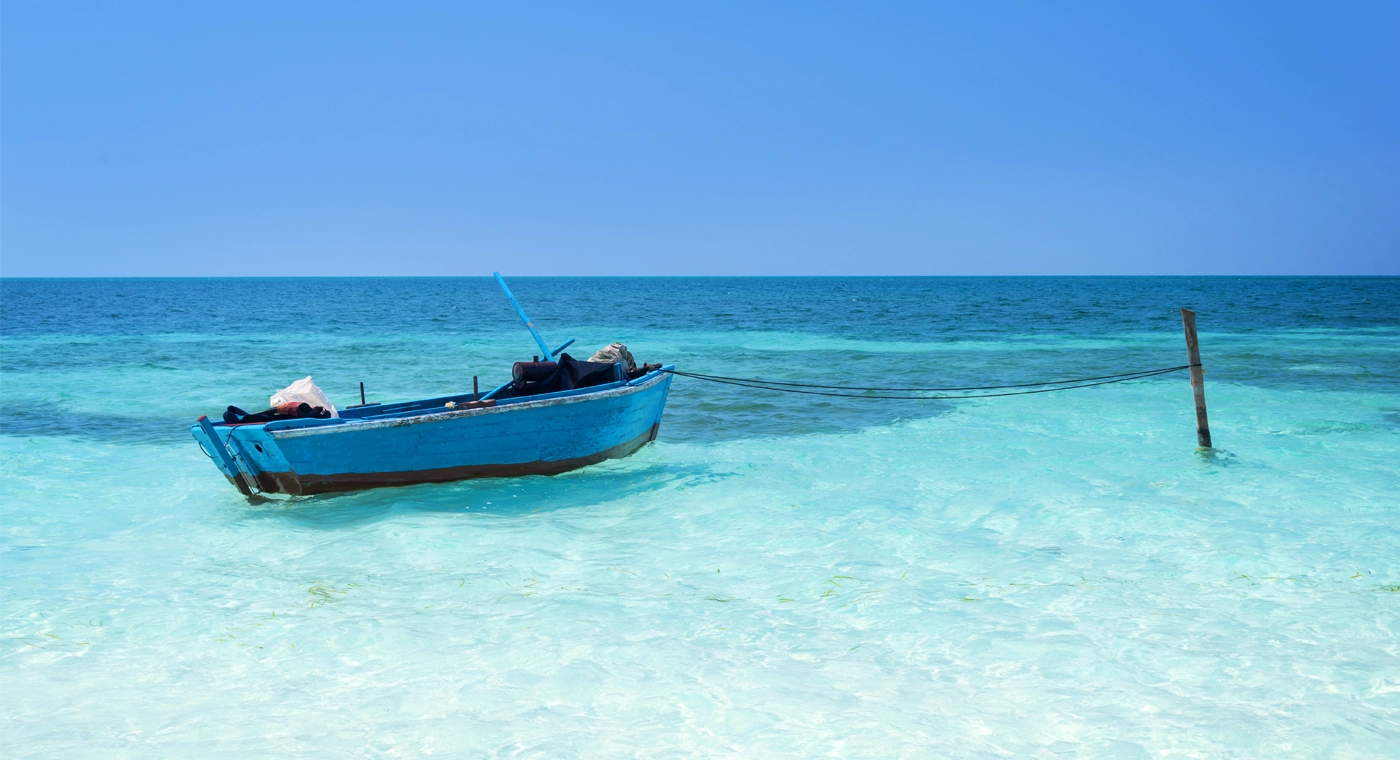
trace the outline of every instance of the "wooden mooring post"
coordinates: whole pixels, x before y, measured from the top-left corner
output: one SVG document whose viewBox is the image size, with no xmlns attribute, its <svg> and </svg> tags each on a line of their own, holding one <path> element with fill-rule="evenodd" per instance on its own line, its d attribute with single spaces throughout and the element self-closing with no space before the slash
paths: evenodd
<svg viewBox="0 0 1400 760">
<path fill-rule="evenodd" d="M 1212 448 L 1212 441 L 1208 423 L 1206 403 L 1204 391 L 1204 374 L 1200 356 L 1195 319 L 1195 312 L 1186 308 L 1180 308 L 1188 354 L 1190 380 L 1193 392 L 1197 424 L 1198 443 L 1201 448 Z"/>
</svg>

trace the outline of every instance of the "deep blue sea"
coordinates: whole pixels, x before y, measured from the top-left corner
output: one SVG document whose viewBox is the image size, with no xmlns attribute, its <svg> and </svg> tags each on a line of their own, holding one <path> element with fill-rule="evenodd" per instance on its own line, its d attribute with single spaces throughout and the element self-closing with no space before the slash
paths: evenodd
<svg viewBox="0 0 1400 760">
<path fill-rule="evenodd" d="M 535 346 L 490 278 L 409 279 L 0 280 L 0 755 L 7 757 L 870 757 L 1359 758 L 1400 756 L 1400 278 L 518 278 L 511 287 L 552 345 L 576 337 L 578 357 L 620 340 L 641 360 L 697 372 L 859 386 L 982 385 L 1097 375 L 1186 364 L 1178 307 L 1197 309 L 1215 451 L 1197 451 L 1191 391 L 1185 373 L 1070 392 L 965 401 L 884 401 L 775 394 L 676 378 L 658 440 L 629 458 L 554 477 L 470 481 L 252 504 L 239 496 L 193 443 L 187 426 L 232 404 L 260 410 L 272 392 L 309 373 L 337 404 L 404 400 L 497 385 Z"/>
</svg>

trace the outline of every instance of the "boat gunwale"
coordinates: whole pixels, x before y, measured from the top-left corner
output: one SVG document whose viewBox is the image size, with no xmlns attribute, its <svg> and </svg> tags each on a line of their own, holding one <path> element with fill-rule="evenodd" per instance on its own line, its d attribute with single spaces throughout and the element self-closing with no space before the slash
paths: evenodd
<svg viewBox="0 0 1400 760">
<path fill-rule="evenodd" d="M 595 392 L 586 392 L 552 398 L 529 400 L 461 410 L 447 410 L 381 420 L 345 420 L 340 424 L 319 425 L 281 430 L 264 430 L 275 440 L 325 434 L 405 426 L 501 413 L 525 409 L 546 407 L 632 394 L 647 389 L 670 375 L 668 366 L 635 380 L 626 381 L 617 387 Z"/>
</svg>

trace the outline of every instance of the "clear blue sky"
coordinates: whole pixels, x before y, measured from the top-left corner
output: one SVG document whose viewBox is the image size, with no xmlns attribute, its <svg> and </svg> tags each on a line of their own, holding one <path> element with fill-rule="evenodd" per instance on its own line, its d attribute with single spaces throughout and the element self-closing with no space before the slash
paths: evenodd
<svg viewBox="0 0 1400 760">
<path fill-rule="evenodd" d="M 552 274 L 1400 274 L 1400 2 L 1286 3 L 464 3 L 76 3 L 11 0 L 3 6 L 3 80 L 0 84 L 0 275 L 411 275 Z"/>
</svg>

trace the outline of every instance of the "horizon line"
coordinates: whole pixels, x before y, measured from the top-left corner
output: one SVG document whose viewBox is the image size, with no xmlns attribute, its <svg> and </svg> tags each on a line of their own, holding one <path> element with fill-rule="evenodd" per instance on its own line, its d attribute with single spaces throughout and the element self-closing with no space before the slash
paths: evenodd
<svg viewBox="0 0 1400 760">
<path fill-rule="evenodd" d="M 572 275 L 509 275 L 513 279 L 799 279 L 1001 279 L 1026 278 L 1150 278 L 1173 279 L 1204 278 L 1224 279 L 1229 278 L 1400 278 L 1400 274 L 998 274 L 918 275 L 787 275 Z M 86 281 L 111 280 L 279 280 L 412 279 L 493 279 L 491 274 L 478 275 L 104 275 L 98 276 L 0 275 L 0 280 L 63 280 Z"/>
</svg>

